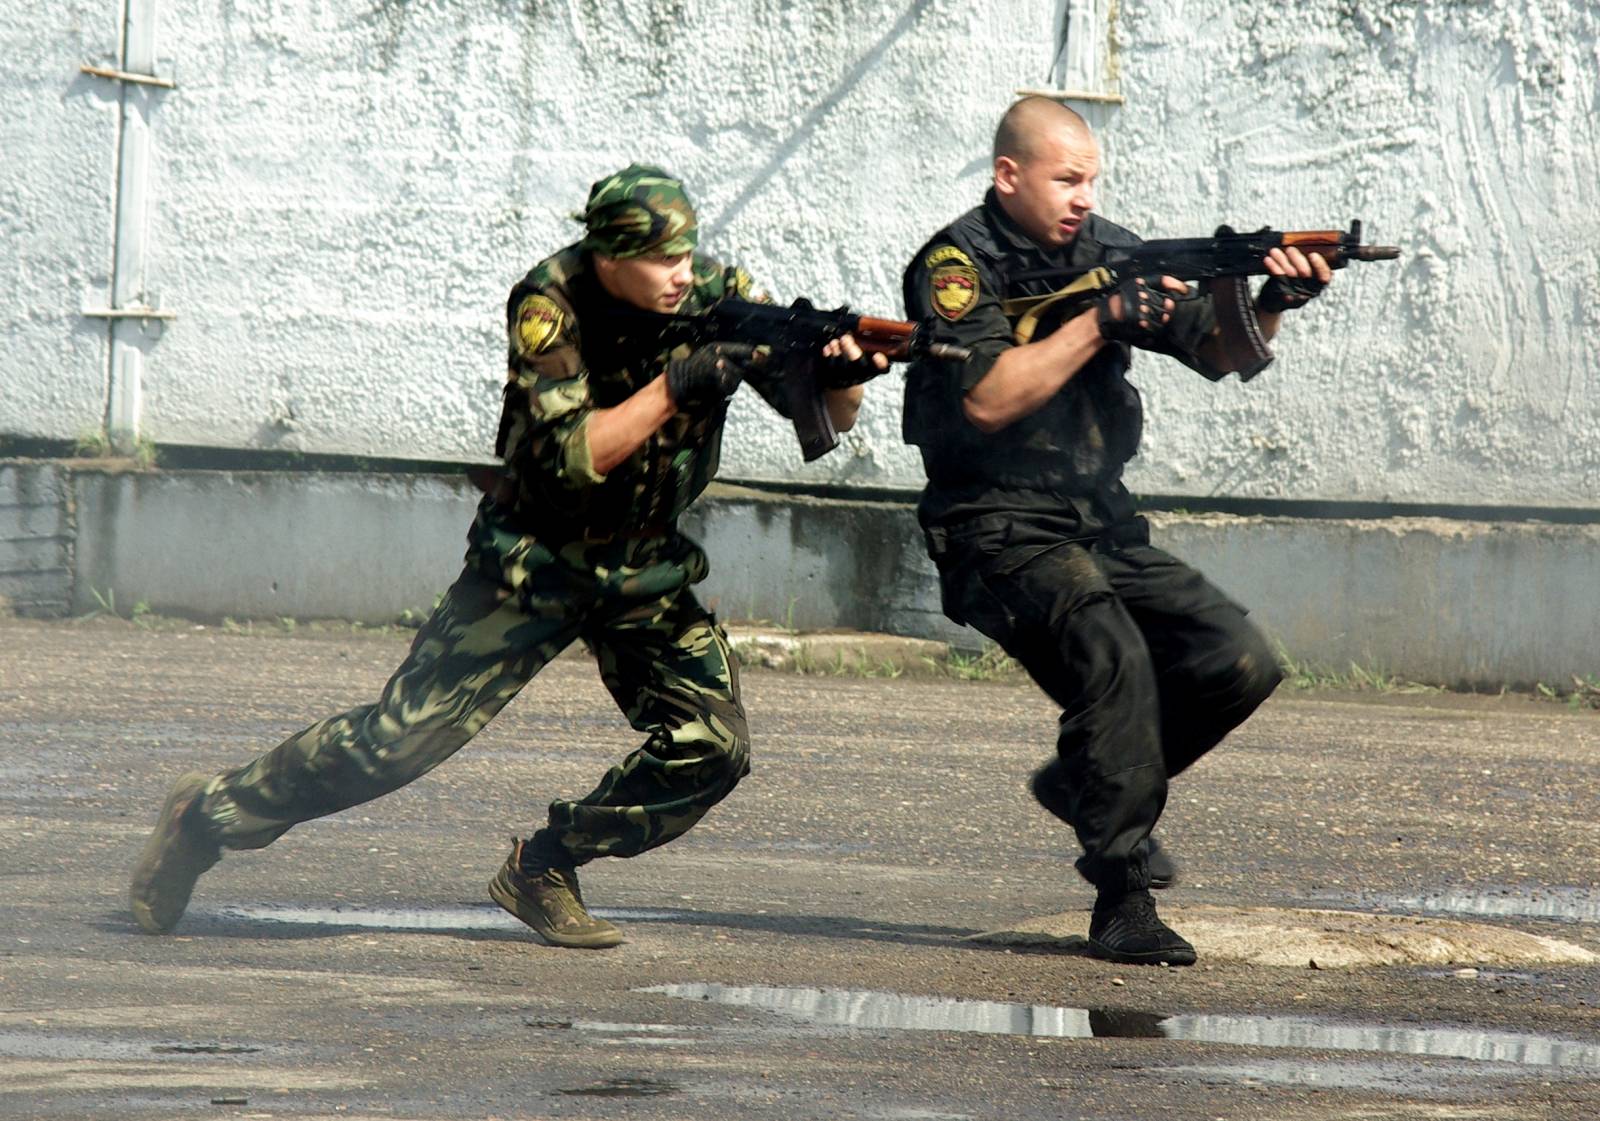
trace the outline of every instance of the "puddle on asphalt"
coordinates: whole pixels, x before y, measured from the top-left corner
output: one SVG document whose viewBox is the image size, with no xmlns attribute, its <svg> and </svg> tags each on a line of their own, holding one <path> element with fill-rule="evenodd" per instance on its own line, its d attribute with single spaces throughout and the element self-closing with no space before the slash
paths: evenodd
<svg viewBox="0 0 1600 1121">
<path fill-rule="evenodd" d="M 585 1087 L 557 1089 L 556 1094 L 572 1096 L 621 1097 L 636 1098 L 659 1096 L 677 1092 L 679 1087 L 672 1083 L 642 1078 L 616 1078 Z"/>
<path fill-rule="evenodd" d="M 638 991 L 769 1011 L 827 1026 L 1008 1034 L 1064 1038 L 1162 1038 L 1245 1046 L 1389 1053 L 1600 1070 L 1600 1045 L 1527 1034 L 1435 1027 L 1402 1027 L 1377 1024 L 1348 1024 L 1294 1017 L 1195 1014 L 1166 1016 L 1129 1010 L 1091 1009 L 940 998 L 856 990 L 833 990 L 696 983 L 646 987 Z"/>
<path fill-rule="evenodd" d="M 260 1053 L 260 1047 L 209 1043 L 176 1043 L 152 1045 L 148 1042 L 99 1039 L 86 1036 L 66 1035 L 48 1032 L 0 1031 L 0 1057 L 19 1059 L 41 1059 L 64 1060 L 86 1059 L 101 1060 L 114 1059 L 127 1060 L 143 1058 L 151 1054 L 192 1056 L 213 1055 L 238 1055 Z"/>
<path fill-rule="evenodd" d="M 527 931 L 525 925 L 496 905 L 426 908 L 339 907 L 329 908 L 237 904 L 190 908 L 190 915 L 207 915 L 216 919 L 303 926 L 404 931 Z M 637 922 L 672 922 L 690 917 L 688 912 L 666 909 L 592 908 L 591 914 L 614 921 Z"/>
<path fill-rule="evenodd" d="M 1474 892 L 1438 892 L 1409 896 L 1378 896 L 1373 902 L 1388 910 L 1409 913 L 1545 918 L 1594 923 L 1600 923 L 1600 891 L 1575 887 L 1552 887 L 1532 889 L 1509 889 Z"/>
<path fill-rule="evenodd" d="M 665 1047 L 693 1045 L 701 1041 L 682 1034 L 686 1029 L 680 1025 L 574 1020 L 524 1019 L 524 1025 L 541 1030 L 573 1030 L 593 1033 L 602 1037 L 608 1044 Z"/>
</svg>

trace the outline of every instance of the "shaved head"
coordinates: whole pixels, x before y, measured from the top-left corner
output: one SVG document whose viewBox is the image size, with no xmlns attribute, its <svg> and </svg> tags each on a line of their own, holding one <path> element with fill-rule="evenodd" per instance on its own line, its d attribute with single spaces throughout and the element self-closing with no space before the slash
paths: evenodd
<svg viewBox="0 0 1600 1121">
<path fill-rule="evenodd" d="M 1002 117 L 994 138 L 994 193 L 1001 208 L 1034 241 L 1044 248 L 1059 248 L 1073 241 L 1095 203 L 1095 188 L 1100 168 L 1099 147 L 1082 116 L 1051 98 L 1031 96 L 1015 102 Z"/>
<path fill-rule="evenodd" d="M 1078 113 L 1053 99 L 1030 95 L 1012 104 L 1000 120 L 994 136 L 993 155 L 995 159 L 1008 158 L 1020 164 L 1026 162 L 1037 152 L 1039 139 L 1046 134 L 1060 133 L 1078 142 L 1092 141 L 1092 133 L 1087 123 Z"/>
</svg>

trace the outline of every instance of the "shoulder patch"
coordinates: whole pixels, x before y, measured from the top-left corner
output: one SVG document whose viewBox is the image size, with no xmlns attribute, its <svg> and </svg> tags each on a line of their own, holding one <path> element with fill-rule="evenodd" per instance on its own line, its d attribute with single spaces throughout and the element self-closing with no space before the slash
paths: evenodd
<svg viewBox="0 0 1600 1121">
<path fill-rule="evenodd" d="M 526 297 L 519 306 L 517 314 L 516 332 L 519 349 L 526 354 L 537 354 L 548 348 L 558 335 L 563 323 L 563 314 L 559 306 L 549 297 L 537 294 Z"/>
<path fill-rule="evenodd" d="M 941 317 L 952 322 L 960 319 L 977 303 L 980 293 L 979 273 L 971 260 L 959 247 L 947 245 L 932 250 L 925 259 L 925 265 L 931 269 L 930 282 L 930 298 L 933 311 Z"/>
</svg>

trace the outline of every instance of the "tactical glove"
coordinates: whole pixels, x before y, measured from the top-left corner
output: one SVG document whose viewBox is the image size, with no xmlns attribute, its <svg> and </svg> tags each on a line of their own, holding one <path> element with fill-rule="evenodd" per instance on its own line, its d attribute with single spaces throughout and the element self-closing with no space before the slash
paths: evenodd
<svg viewBox="0 0 1600 1121">
<path fill-rule="evenodd" d="M 669 396 L 680 411 L 692 410 L 712 404 L 718 404 L 733 394 L 748 372 L 758 364 L 755 347 L 743 343 L 719 342 L 700 347 L 686 357 L 670 360 L 666 376 Z"/>
<path fill-rule="evenodd" d="M 859 359 L 851 360 L 840 356 L 819 358 L 817 365 L 818 384 L 825 389 L 842 389 L 862 384 L 885 372 L 876 365 L 870 353 L 864 353 Z"/>
<path fill-rule="evenodd" d="M 1165 300 L 1179 298 L 1179 294 L 1166 292 L 1158 275 L 1134 277 L 1124 281 L 1097 304 L 1097 320 L 1101 335 L 1108 340 L 1121 342 L 1136 346 L 1147 346 L 1164 338 L 1173 312 L 1165 308 Z"/>
<path fill-rule="evenodd" d="M 1299 277 L 1271 276 L 1262 289 L 1257 300 L 1257 310 L 1269 313 L 1278 313 L 1299 308 L 1318 296 L 1326 286 L 1325 282 L 1315 277 Z"/>
</svg>

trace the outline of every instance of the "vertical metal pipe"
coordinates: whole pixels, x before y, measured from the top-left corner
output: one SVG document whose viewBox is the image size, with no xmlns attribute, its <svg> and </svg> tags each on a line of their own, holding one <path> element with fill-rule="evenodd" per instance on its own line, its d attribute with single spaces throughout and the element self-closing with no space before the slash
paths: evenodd
<svg viewBox="0 0 1600 1121">
<path fill-rule="evenodd" d="M 1098 91 L 1104 83 L 1098 65 L 1098 44 L 1103 31 L 1103 23 L 1097 0 L 1067 0 L 1062 49 L 1058 57 L 1061 70 L 1059 81 L 1062 87 L 1075 90 Z"/>
<path fill-rule="evenodd" d="M 1054 31 L 1054 46 L 1050 69 L 1045 85 L 1056 89 L 1065 88 L 1065 77 L 1067 66 L 1067 53 L 1071 39 L 1070 8 L 1072 0 L 1055 0 L 1052 24 Z"/>
<path fill-rule="evenodd" d="M 149 173 L 153 150 L 149 116 L 157 89 L 126 81 L 122 84 L 111 308 L 118 309 L 147 302 L 145 290 Z M 111 354 L 106 428 L 113 447 L 125 454 L 133 451 L 140 437 L 144 351 L 148 332 L 161 328 L 135 319 L 113 319 L 111 323 Z M 155 69 L 157 0 L 125 0 L 121 69 L 132 73 L 151 74 Z"/>
</svg>

